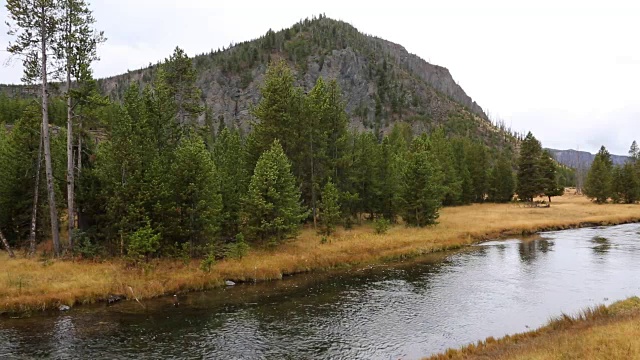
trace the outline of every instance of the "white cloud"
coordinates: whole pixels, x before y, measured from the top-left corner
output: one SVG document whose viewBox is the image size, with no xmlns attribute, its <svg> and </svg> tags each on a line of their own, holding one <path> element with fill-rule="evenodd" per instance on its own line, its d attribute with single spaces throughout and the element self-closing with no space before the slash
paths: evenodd
<svg viewBox="0 0 640 360">
<path fill-rule="evenodd" d="M 328 0 L 320 2 L 246 0 L 226 2 L 199 0 L 94 0 L 92 7 L 100 28 L 110 40 L 100 49 L 101 62 L 95 65 L 95 74 L 100 77 L 113 75 L 154 63 L 168 56 L 177 44 L 192 55 L 258 37 L 270 28 L 279 29 L 289 26 L 301 19 L 319 13 L 349 22 L 364 32 L 396 42 L 430 62 L 447 67 L 458 82 L 472 98 L 493 114 L 497 114 L 516 129 L 533 131 L 545 146 L 563 148 L 578 147 L 594 152 L 602 143 L 616 153 L 624 153 L 634 138 L 640 140 L 640 117 L 637 86 L 640 82 L 640 49 L 637 45 L 637 37 L 640 32 L 640 4 L 636 1 L 555 1 L 545 0 L 527 3 L 497 0 L 480 2 L 471 0 L 431 1 L 396 0 L 392 2 Z M 15 82 L 20 79 L 20 67 L 0 68 L 0 82 Z M 0 47 L 6 48 L 6 29 L 1 26 Z M 7 54 L 0 51 L 0 62 Z M 0 15 L 6 19 L 4 5 Z"/>
</svg>

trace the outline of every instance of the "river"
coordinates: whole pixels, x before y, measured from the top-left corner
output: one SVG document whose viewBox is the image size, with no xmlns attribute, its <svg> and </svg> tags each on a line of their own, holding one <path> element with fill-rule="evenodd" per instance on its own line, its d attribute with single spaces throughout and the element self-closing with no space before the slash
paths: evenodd
<svg viewBox="0 0 640 360">
<path fill-rule="evenodd" d="M 125 302 L 109 307 L 102 305 L 76 307 L 69 312 L 35 316 L 23 319 L 0 318 L 0 358 L 113 359 L 147 358 L 246 359 L 415 359 L 492 336 L 497 337 L 538 327 L 562 313 L 574 314 L 585 307 L 608 303 L 640 294 L 640 223 L 627 225 L 548 232 L 532 238 L 491 241 L 454 252 L 437 254 L 403 262 L 346 270 L 298 275 L 274 282 L 241 285 L 180 296 L 180 307 L 174 307 L 171 298 L 143 301 L 144 307 L 135 302 Z"/>
</svg>

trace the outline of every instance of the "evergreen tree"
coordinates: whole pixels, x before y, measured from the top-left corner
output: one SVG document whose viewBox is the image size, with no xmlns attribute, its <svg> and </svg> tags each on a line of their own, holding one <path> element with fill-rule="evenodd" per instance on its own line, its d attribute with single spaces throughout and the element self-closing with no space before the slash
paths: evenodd
<svg viewBox="0 0 640 360">
<path fill-rule="evenodd" d="M 429 148 L 430 152 L 439 165 L 443 173 L 445 190 L 442 201 L 444 206 L 456 205 L 461 203 L 463 181 L 461 179 L 457 171 L 451 142 L 447 139 L 443 128 L 440 127 L 432 133 L 429 139 Z M 486 170 L 474 166 L 481 175 L 476 174 L 480 179 L 475 183 L 479 184 L 484 181 Z M 476 189 L 477 198 L 483 198 L 485 191 L 484 189 Z M 485 159 L 484 154 L 479 154 L 477 158 Z"/>
<path fill-rule="evenodd" d="M 564 193 L 564 188 L 559 185 L 558 181 L 557 166 L 551 154 L 548 150 L 544 150 L 541 156 L 540 161 L 540 168 L 542 172 L 542 175 L 544 187 L 544 195 L 548 197 L 550 204 L 551 202 L 551 197 L 556 196 L 562 196 Z"/>
<path fill-rule="evenodd" d="M 408 156 L 407 164 L 403 173 L 401 194 L 402 198 L 402 218 L 408 225 L 422 227 L 429 225 L 435 224 L 439 215 L 439 210 L 442 206 L 441 199 L 444 192 L 443 182 L 443 176 L 440 170 L 435 166 L 429 156 L 426 143 L 422 139 L 414 140 L 413 150 Z"/>
<path fill-rule="evenodd" d="M 612 196 L 612 175 L 613 165 L 610 154 L 603 145 L 595 157 L 595 158 L 587 175 L 584 191 L 585 195 L 591 198 L 598 203 L 603 203 L 607 202 L 608 198 Z"/>
<path fill-rule="evenodd" d="M 540 143 L 530 131 L 521 143 L 520 154 L 518 161 L 517 186 L 517 193 L 519 198 L 524 201 L 532 202 L 535 197 L 541 195 L 545 192 L 543 173 L 540 164 L 540 159 L 542 155 L 542 148 Z"/>
<path fill-rule="evenodd" d="M 509 160 L 503 153 L 498 159 L 491 171 L 490 177 L 489 198 L 490 201 L 501 203 L 508 202 L 512 200 L 515 190 L 515 181 L 511 162 Z"/>
<path fill-rule="evenodd" d="M 263 152 L 269 150 L 274 140 L 278 139 L 287 157 L 294 163 L 293 171 L 296 177 L 300 178 L 301 171 L 297 166 L 303 164 L 304 157 L 307 153 L 305 144 L 309 141 L 303 135 L 303 129 L 305 122 L 300 120 L 304 98 L 302 92 L 294 86 L 294 77 L 287 65 L 283 60 L 270 65 L 265 76 L 264 83 L 260 90 L 262 96 L 260 101 L 251 113 L 260 121 L 254 125 L 252 139 L 248 144 L 249 160 L 254 166 Z"/>
<path fill-rule="evenodd" d="M 460 200 L 461 204 L 470 204 L 474 198 L 474 191 L 473 180 L 469 168 L 468 154 L 469 150 L 469 141 L 465 138 L 457 138 L 452 140 L 452 145 L 456 170 L 461 182 L 461 187 Z"/>
<path fill-rule="evenodd" d="M 216 140 L 213 150 L 213 155 L 221 185 L 222 205 L 222 223 L 221 233 L 224 238 L 229 239 L 235 239 L 236 235 L 241 232 L 241 199 L 247 192 L 248 186 L 250 179 L 250 174 L 245 163 L 245 157 L 241 155 L 245 152 L 245 147 L 237 131 L 224 128 Z"/>
<path fill-rule="evenodd" d="M 489 183 L 489 158 L 486 147 L 481 143 L 477 142 L 473 142 L 468 145 L 465 157 L 467 161 L 467 165 L 472 181 L 472 198 L 474 202 L 483 202 L 488 191 Z"/>
<path fill-rule="evenodd" d="M 300 204 L 300 192 L 295 183 L 295 178 L 291 171 L 291 165 L 284 152 L 280 143 L 276 140 L 269 149 L 259 158 L 250 182 L 248 192 L 244 200 L 243 212 L 247 231 L 251 239 L 262 242 L 277 243 L 296 233 L 302 221 L 308 214 Z"/>
<path fill-rule="evenodd" d="M 29 83 L 40 81 L 41 97 L 43 150 L 45 161 L 46 183 L 49 203 L 51 232 L 55 255 L 59 256 L 61 252 L 59 233 L 59 227 L 58 210 L 56 206 L 49 125 L 49 74 L 59 71 L 58 65 L 50 54 L 56 50 L 58 38 L 60 31 L 60 15 L 59 2 L 52 0 L 38 0 L 34 1 L 12 0 L 7 0 L 6 7 L 9 13 L 9 35 L 14 37 L 14 41 L 9 43 L 7 50 L 10 54 L 23 56 L 24 73 L 23 81 Z"/>
<path fill-rule="evenodd" d="M 87 3 L 83 0 L 61 0 L 60 5 L 62 15 L 60 21 L 61 28 L 60 38 L 57 42 L 57 57 L 63 60 L 66 76 L 67 123 L 67 171 L 66 175 L 67 185 L 67 199 L 68 233 L 69 249 L 73 248 L 73 238 L 75 226 L 75 167 L 73 147 L 74 142 L 73 129 L 74 110 L 72 88 L 72 79 L 77 82 L 90 78 L 90 63 L 98 59 L 96 51 L 97 44 L 105 41 L 102 32 L 95 31 L 92 26 L 95 22 Z"/>
<path fill-rule="evenodd" d="M 221 211 L 223 206 L 220 191 L 220 181 L 213 160 L 202 139 L 194 135 L 183 138 L 175 152 L 175 156 L 170 168 L 167 184 L 172 194 L 169 203 L 169 207 L 172 211 L 166 218 L 166 223 L 163 227 L 163 236 L 169 244 L 189 242 L 193 250 L 195 245 L 203 246 L 211 243 L 216 239 L 221 223 Z"/>
<path fill-rule="evenodd" d="M 635 140 L 632 143 L 632 144 L 628 153 L 630 155 L 628 156 L 632 158 L 632 161 L 636 162 L 636 161 L 640 160 L 640 148 Z"/>
<path fill-rule="evenodd" d="M 358 194 L 359 202 L 357 209 L 357 213 L 368 213 L 372 219 L 381 208 L 381 179 L 377 174 L 377 166 L 380 162 L 380 147 L 374 134 L 367 132 L 354 134 L 353 162 L 351 172 L 351 180 L 353 184 L 353 189 L 352 194 Z"/>
<path fill-rule="evenodd" d="M 378 171 L 376 176 L 379 180 L 379 189 L 380 199 L 377 211 L 386 219 L 394 223 L 399 212 L 400 202 L 400 191 L 402 167 L 402 159 L 406 154 L 402 151 L 403 144 L 393 144 L 391 138 L 385 137 L 382 142 L 379 153 L 380 157 L 377 166 Z M 403 139 L 396 139 L 396 141 L 403 141 Z"/>
<path fill-rule="evenodd" d="M 335 231 L 336 226 L 340 220 L 341 214 L 339 199 L 339 192 L 337 188 L 330 179 L 325 185 L 322 192 L 322 199 L 320 203 L 319 210 L 320 219 L 323 234 L 330 235 Z"/>
<path fill-rule="evenodd" d="M 196 84 L 197 73 L 192 61 L 181 48 L 176 47 L 173 53 L 162 65 L 158 73 L 159 81 L 158 87 L 163 87 L 166 92 L 166 96 L 170 99 L 173 106 L 175 119 L 177 123 L 183 126 L 191 124 L 203 113 L 204 108 L 201 104 L 200 97 L 201 92 Z"/>
<path fill-rule="evenodd" d="M 34 180 L 36 176 L 37 162 L 40 139 L 40 134 L 37 109 L 30 107 L 14 125 L 10 133 L 5 130 L 4 124 L 0 124 L 0 161 L 2 171 L 0 171 L 0 229 L 5 235 L 9 243 L 16 245 L 18 240 L 28 238 L 30 233 L 30 220 L 32 215 L 33 203 Z"/>
<path fill-rule="evenodd" d="M 628 162 L 623 165 L 614 167 L 612 175 L 612 188 L 613 192 L 612 196 L 614 201 L 628 204 L 632 204 L 640 200 L 640 179 L 635 164 L 632 162 Z"/>
</svg>

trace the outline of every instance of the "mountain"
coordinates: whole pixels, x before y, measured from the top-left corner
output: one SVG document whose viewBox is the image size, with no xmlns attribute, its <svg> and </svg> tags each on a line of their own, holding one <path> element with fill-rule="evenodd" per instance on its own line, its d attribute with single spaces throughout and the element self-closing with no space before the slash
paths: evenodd
<svg viewBox="0 0 640 360">
<path fill-rule="evenodd" d="M 352 128 L 362 130 L 368 129 L 385 132 L 396 122 L 408 123 L 416 134 L 427 131 L 437 126 L 444 126 L 449 133 L 477 138 L 492 146 L 512 145 L 516 142 L 514 137 L 503 128 L 499 129 L 490 122 L 482 109 L 454 80 L 448 69 L 428 63 L 399 45 L 373 36 L 363 34 L 347 23 L 322 16 L 304 20 L 287 29 L 276 32 L 270 30 L 260 38 L 195 56 L 193 60 L 198 73 L 197 84 L 202 91 L 202 99 L 208 111 L 199 121 L 204 122 L 208 119 L 216 125 L 223 121 L 227 125 L 249 130 L 253 119 L 250 110 L 260 99 L 260 87 L 269 62 L 283 58 L 294 69 L 298 84 L 307 90 L 311 89 L 318 77 L 337 80 L 343 92 L 343 97 Z M 99 87 L 114 99 L 121 99 L 125 90 L 131 83 L 148 84 L 154 77 L 158 65 L 152 65 L 146 68 L 99 80 Z"/>
<path fill-rule="evenodd" d="M 571 149 L 567 150 L 548 149 L 559 163 L 572 168 L 576 169 L 580 168 L 584 169 L 588 169 L 591 165 L 595 157 L 595 155 L 588 152 L 575 150 Z M 621 165 L 630 159 L 626 156 L 616 155 L 611 155 L 612 160 L 615 165 Z"/>
<path fill-rule="evenodd" d="M 202 92 L 202 100 L 206 107 L 206 113 L 199 119 L 200 123 L 211 122 L 215 128 L 223 121 L 226 126 L 234 126 L 248 132 L 254 120 L 250 110 L 260 99 L 260 89 L 268 64 L 276 60 L 285 60 L 294 71 L 298 85 L 307 90 L 312 88 L 318 77 L 337 80 L 340 86 L 352 129 L 386 132 L 397 122 L 408 124 L 415 133 L 427 132 L 438 126 L 443 126 L 448 133 L 482 140 L 485 144 L 497 148 L 517 148 L 518 139 L 506 127 L 493 125 L 483 110 L 455 81 L 447 68 L 429 63 L 410 53 L 402 46 L 377 37 L 361 33 L 348 23 L 320 16 L 304 20 L 278 32 L 270 30 L 259 38 L 194 56 L 193 61 L 198 73 L 197 84 Z M 125 90 L 134 82 L 142 87 L 152 82 L 157 70 L 157 64 L 145 68 L 98 80 L 100 89 L 114 100 L 122 100 Z M 0 92 L 14 96 L 33 96 L 35 89 L 18 85 L 0 85 Z M 52 84 L 51 94 L 61 93 L 58 84 Z"/>
</svg>

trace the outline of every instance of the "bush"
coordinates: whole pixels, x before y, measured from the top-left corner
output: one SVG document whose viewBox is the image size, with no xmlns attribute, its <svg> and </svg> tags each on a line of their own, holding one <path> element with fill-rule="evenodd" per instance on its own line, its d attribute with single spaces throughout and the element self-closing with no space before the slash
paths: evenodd
<svg viewBox="0 0 640 360">
<path fill-rule="evenodd" d="M 86 232 L 76 229 L 73 233 L 74 246 L 73 251 L 75 255 L 80 255 L 84 259 L 93 259 L 97 257 L 100 253 L 101 249 L 98 245 L 92 243 L 90 238 Z"/>
<path fill-rule="evenodd" d="M 157 234 L 151 227 L 149 223 L 144 227 L 137 230 L 129 236 L 128 254 L 134 262 L 138 263 L 142 260 L 148 262 L 150 255 L 154 254 L 160 247 L 160 234 Z"/>
<path fill-rule="evenodd" d="M 200 268 L 201 271 L 209 273 L 211 271 L 211 267 L 215 264 L 215 255 L 213 254 L 209 254 L 201 261 Z"/>
<path fill-rule="evenodd" d="M 208 249 L 207 254 L 203 260 L 201 262 L 200 266 L 200 270 L 201 270 L 208 273 L 211 271 L 211 267 L 215 264 L 215 255 L 214 246 L 210 243 L 207 247 Z"/>
<path fill-rule="evenodd" d="M 376 234 L 385 234 L 388 230 L 389 229 L 391 224 L 389 220 L 383 218 L 379 218 L 375 220 L 374 221 L 374 229 Z"/>
<path fill-rule="evenodd" d="M 176 242 L 174 246 L 175 250 L 175 257 L 182 260 L 183 264 L 187 265 L 190 262 L 191 258 L 191 246 L 189 242 L 186 242 L 181 244 L 177 243 Z"/>
<path fill-rule="evenodd" d="M 249 249 L 249 245 L 244 241 L 244 237 L 241 233 L 236 236 L 236 242 L 226 245 L 225 257 L 236 259 L 240 259 L 248 253 Z"/>
</svg>

